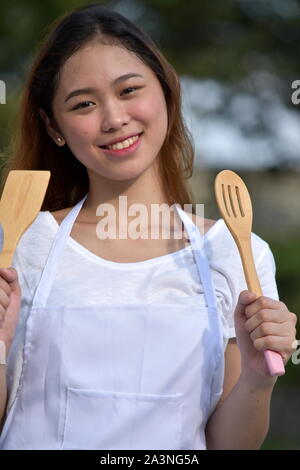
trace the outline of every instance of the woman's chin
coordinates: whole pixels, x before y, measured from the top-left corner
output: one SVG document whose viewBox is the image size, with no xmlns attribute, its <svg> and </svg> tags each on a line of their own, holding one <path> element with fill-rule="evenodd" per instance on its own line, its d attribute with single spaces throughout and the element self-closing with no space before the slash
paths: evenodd
<svg viewBox="0 0 300 470">
<path fill-rule="evenodd" d="M 110 172 L 93 169 L 92 172 L 93 174 L 108 180 L 117 181 L 121 182 L 132 181 L 138 178 L 143 172 L 143 171 L 138 170 L 116 171 L 112 171 Z"/>
</svg>

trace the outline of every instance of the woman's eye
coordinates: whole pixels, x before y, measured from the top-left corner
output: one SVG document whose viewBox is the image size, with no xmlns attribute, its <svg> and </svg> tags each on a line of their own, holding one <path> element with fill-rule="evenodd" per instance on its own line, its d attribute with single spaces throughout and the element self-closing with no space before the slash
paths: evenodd
<svg viewBox="0 0 300 470">
<path fill-rule="evenodd" d="M 78 104 L 72 109 L 76 110 L 74 109 L 80 109 L 85 108 L 90 106 L 85 106 L 89 103 L 93 103 L 92 104 L 94 103 L 90 101 L 86 101 L 82 102 Z"/>
<path fill-rule="evenodd" d="M 124 89 L 122 93 L 121 94 L 125 93 L 126 94 L 131 94 L 132 92 L 133 91 L 134 91 L 140 88 L 141 87 L 129 87 L 125 89 Z"/>
</svg>

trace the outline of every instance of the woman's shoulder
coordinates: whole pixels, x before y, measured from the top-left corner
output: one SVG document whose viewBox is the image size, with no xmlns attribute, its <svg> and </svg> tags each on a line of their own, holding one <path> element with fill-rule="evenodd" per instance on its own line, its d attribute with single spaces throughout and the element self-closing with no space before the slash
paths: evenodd
<svg viewBox="0 0 300 470">
<path fill-rule="evenodd" d="M 236 263 L 239 265 L 241 264 L 240 255 L 235 241 L 227 226 L 222 218 L 215 220 L 201 217 L 193 214 L 192 219 L 199 229 L 201 233 L 205 235 L 207 251 L 212 261 L 218 265 L 222 265 L 231 266 Z M 270 249 L 268 243 L 255 232 L 251 232 L 251 243 L 255 261 L 259 264 L 260 262 Z"/>
<path fill-rule="evenodd" d="M 34 289 L 37 284 L 40 273 L 45 263 L 53 242 L 55 234 L 55 228 L 51 222 L 49 215 L 46 211 L 40 211 L 36 218 L 28 228 L 23 233 L 19 240 L 15 250 L 12 262 L 12 266 L 16 268 L 20 276 L 25 279 L 22 285 L 23 294 L 29 290 L 31 295 L 33 293 Z"/>
<path fill-rule="evenodd" d="M 23 233 L 18 242 L 15 252 L 15 257 L 21 259 L 26 265 L 30 260 L 30 265 L 39 264 L 39 260 L 45 257 L 48 253 L 55 236 L 56 228 L 48 211 L 40 211 L 35 219 Z"/>
</svg>

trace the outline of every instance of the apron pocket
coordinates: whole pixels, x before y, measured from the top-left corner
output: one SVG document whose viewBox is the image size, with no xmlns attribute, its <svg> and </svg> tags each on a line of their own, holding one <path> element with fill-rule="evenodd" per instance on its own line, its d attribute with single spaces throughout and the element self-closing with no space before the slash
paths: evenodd
<svg viewBox="0 0 300 470">
<path fill-rule="evenodd" d="M 133 393 L 88 390 L 83 389 L 67 388 L 67 395 L 65 423 L 62 449 L 111 449 L 162 449 L 166 450 L 179 449 L 181 438 L 181 419 L 182 393 L 164 395 Z"/>
</svg>

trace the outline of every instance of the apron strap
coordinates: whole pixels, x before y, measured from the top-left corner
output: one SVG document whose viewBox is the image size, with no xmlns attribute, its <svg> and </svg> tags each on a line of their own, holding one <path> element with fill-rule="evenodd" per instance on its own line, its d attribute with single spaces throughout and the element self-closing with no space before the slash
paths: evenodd
<svg viewBox="0 0 300 470">
<path fill-rule="evenodd" d="M 58 261 L 62 258 L 64 249 L 73 226 L 76 219 L 88 194 L 84 198 L 77 203 L 63 220 L 59 227 L 50 251 L 39 283 L 33 299 L 32 308 L 38 307 L 41 308 L 45 307 L 58 269 Z"/>
<path fill-rule="evenodd" d="M 196 225 L 190 218 L 181 208 L 179 204 L 175 204 L 176 209 L 181 219 L 188 234 L 191 245 L 195 259 L 199 276 L 202 282 L 205 297 L 208 309 L 217 310 L 217 301 L 209 264 L 203 248 L 204 244 L 204 239 L 201 234 L 199 229 Z"/>
</svg>

